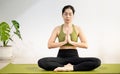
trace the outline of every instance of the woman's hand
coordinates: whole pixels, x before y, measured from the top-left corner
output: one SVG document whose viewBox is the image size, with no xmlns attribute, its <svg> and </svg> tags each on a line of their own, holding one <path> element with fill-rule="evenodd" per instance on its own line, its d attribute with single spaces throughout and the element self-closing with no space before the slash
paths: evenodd
<svg viewBox="0 0 120 74">
<path fill-rule="evenodd" d="M 72 41 L 71 40 L 69 29 L 66 34 L 65 39 L 66 42 L 71 44 Z"/>
<path fill-rule="evenodd" d="M 66 34 L 64 42 L 66 45 L 68 42 L 68 38 Z"/>
<path fill-rule="evenodd" d="M 67 34 L 67 41 L 70 45 L 72 41 L 71 42 L 71 38 L 70 34 Z"/>
</svg>

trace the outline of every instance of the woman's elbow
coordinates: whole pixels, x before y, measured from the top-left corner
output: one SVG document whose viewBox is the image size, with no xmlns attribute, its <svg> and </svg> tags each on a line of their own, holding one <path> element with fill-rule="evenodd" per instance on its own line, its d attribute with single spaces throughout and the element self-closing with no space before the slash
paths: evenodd
<svg viewBox="0 0 120 74">
<path fill-rule="evenodd" d="M 48 49 L 55 48 L 54 43 L 50 42 L 49 44 L 48 42 Z"/>
<path fill-rule="evenodd" d="M 52 47 L 50 43 L 48 43 L 48 49 L 51 49 Z"/>
<path fill-rule="evenodd" d="M 48 45 L 48 49 L 51 49 L 50 45 L 49 47 Z"/>
<path fill-rule="evenodd" d="M 88 48 L 88 44 L 85 43 L 84 48 L 88 49 L 86 48 Z"/>
</svg>

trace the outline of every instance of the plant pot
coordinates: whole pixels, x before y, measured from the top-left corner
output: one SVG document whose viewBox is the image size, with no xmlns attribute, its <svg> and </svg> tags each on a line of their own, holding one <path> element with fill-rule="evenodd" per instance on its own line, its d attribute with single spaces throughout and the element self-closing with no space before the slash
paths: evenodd
<svg viewBox="0 0 120 74">
<path fill-rule="evenodd" d="M 11 59 L 12 57 L 12 50 L 13 50 L 12 46 L 9 46 L 5 47 L 0 47 L 0 59 Z"/>
</svg>

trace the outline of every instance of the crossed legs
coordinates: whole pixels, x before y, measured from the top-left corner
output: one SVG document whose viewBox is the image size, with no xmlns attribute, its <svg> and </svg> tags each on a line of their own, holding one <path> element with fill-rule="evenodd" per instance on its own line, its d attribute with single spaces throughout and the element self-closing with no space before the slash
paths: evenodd
<svg viewBox="0 0 120 74">
<path fill-rule="evenodd" d="M 71 58 L 66 58 L 52 57 L 45 57 L 47 58 L 43 58 L 38 61 L 38 63 L 39 67 L 40 67 L 46 70 L 57 71 L 87 71 L 92 70 L 98 67 L 99 65 L 100 67 L 101 61 L 97 58 L 81 58 L 77 57 Z"/>
</svg>

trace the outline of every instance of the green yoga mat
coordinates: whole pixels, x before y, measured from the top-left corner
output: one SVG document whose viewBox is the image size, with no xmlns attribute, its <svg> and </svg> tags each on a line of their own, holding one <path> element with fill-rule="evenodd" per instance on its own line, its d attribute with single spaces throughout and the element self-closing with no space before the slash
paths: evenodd
<svg viewBox="0 0 120 74">
<path fill-rule="evenodd" d="M 67 72 L 58 72 L 50 71 L 46 71 L 40 68 L 39 68 L 37 64 L 8 64 L 8 65 L 0 70 L 0 74 L 3 73 L 7 73 L 8 74 L 9 73 L 14 74 L 12 73 L 16 74 L 25 73 L 31 74 L 29 73 L 33 74 L 37 73 L 42 74 L 97 74 L 97 73 L 101 74 L 105 73 L 103 74 L 108 73 L 116 74 L 114 73 L 116 73 L 120 74 L 120 64 L 103 64 L 99 67 L 92 71 L 81 71 Z"/>
</svg>

